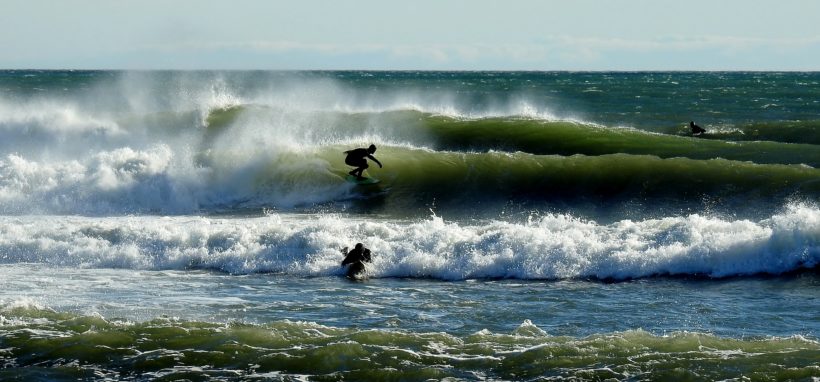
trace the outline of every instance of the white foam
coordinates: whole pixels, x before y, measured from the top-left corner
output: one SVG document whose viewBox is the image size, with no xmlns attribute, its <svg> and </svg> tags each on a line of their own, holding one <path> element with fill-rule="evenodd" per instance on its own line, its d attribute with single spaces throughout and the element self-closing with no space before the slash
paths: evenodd
<svg viewBox="0 0 820 382">
<path fill-rule="evenodd" d="M 606 225 L 562 215 L 550 215 L 522 223 L 491 221 L 476 225 L 448 222 L 438 216 L 419 222 L 374 221 L 330 215 L 315 218 L 292 215 L 273 215 L 257 218 L 222 219 L 199 217 L 132 217 L 98 218 L 48 216 L 0 217 L 0 261 L 7 263 L 31 262 L 73 267 L 105 267 L 139 269 L 211 269 L 234 273 L 276 272 L 302 276 L 338 275 L 343 273 L 339 249 L 362 241 L 376 254 L 370 268 L 373 277 L 429 277 L 451 280 L 482 278 L 550 279 L 589 277 L 622 279 L 660 275 L 704 275 L 719 277 L 765 273 L 775 274 L 816 266 L 820 261 L 820 210 L 814 206 L 790 205 L 784 212 L 761 221 L 725 220 L 697 215 L 640 221 L 626 220 Z"/>
<path fill-rule="evenodd" d="M 174 149 L 164 144 L 138 149 L 124 147 L 92 153 L 88 156 L 75 159 L 30 159 L 14 153 L 0 158 L 0 212 L 17 214 L 26 213 L 111 214 L 136 213 L 191 213 L 200 209 L 272 206 L 279 208 L 289 208 L 345 198 L 352 188 L 331 171 L 332 165 L 308 149 L 303 151 L 286 147 L 258 147 L 251 146 L 219 147 L 209 153 L 207 163 L 198 162 L 191 153 Z"/>
<path fill-rule="evenodd" d="M 0 159 L 0 208 L 8 212 L 31 212 L 46 211 L 83 213 L 127 212 L 130 208 L 136 210 L 192 210 L 194 201 L 185 198 L 189 193 L 175 188 L 184 187 L 172 174 L 173 153 L 167 146 L 159 145 L 147 150 L 135 150 L 126 147 L 110 151 L 104 151 L 80 160 L 34 161 L 12 154 Z"/>
</svg>

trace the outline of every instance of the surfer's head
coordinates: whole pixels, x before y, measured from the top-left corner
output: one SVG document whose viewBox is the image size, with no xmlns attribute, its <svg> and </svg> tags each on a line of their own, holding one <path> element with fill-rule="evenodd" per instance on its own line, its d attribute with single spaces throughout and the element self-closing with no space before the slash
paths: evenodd
<svg viewBox="0 0 820 382">
<path fill-rule="evenodd" d="M 358 243 L 355 245 L 355 249 L 362 249 L 363 245 L 362 243 Z"/>
<path fill-rule="evenodd" d="M 376 151 L 376 146 L 372 144 L 368 147 L 368 152 L 372 154 L 373 153 Z"/>
</svg>

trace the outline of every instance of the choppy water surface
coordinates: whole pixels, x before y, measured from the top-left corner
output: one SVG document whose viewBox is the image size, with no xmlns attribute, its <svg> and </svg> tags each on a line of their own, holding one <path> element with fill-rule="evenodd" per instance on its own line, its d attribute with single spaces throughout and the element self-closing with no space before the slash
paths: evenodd
<svg viewBox="0 0 820 382">
<path fill-rule="evenodd" d="M 820 134 L 819 73 L 323 72 L 152 72 L 0 71 L 0 379 L 49 380 L 564 380 L 811 380 L 820 378 L 820 292 L 817 265 L 820 260 Z M 343 151 L 373 143 L 383 167 L 366 171 L 382 182 L 371 187 L 347 183 Z M 365 282 L 345 280 L 339 249 L 363 241 L 375 254 Z M 686 127 L 691 119 L 707 129 L 705 136 L 693 137 Z"/>
</svg>

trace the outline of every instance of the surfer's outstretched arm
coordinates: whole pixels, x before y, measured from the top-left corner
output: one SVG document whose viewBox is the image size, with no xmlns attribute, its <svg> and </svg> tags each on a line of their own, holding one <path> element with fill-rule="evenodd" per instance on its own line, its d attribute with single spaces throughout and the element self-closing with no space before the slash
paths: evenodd
<svg viewBox="0 0 820 382">
<path fill-rule="evenodd" d="M 383 167 L 381 163 L 380 163 L 378 159 L 377 159 L 373 156 L 372 155 L 368 155 L 368 158 L 372 160 L 378 164 L 381 169 Z"/>
</svg>

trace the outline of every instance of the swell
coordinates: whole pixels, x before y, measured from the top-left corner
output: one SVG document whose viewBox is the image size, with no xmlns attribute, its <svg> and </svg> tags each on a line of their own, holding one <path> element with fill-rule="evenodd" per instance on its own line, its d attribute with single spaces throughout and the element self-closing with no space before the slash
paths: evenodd
<svg viewBox="0 0 820 382">
<path fill-rule="evenodd" d="M 820 146 L 812 139 L 820 136 L 818 125 L 812 124 L 803 129 L 793 129 L 789 126 L 781 126 L 767 130 L 768 134 L 759 134 L 760 128 L 755 129 L 756 134 L 732 133 L 709 133 L 705 139 L 671 134 L 659 134 L 633 129 L 604 127 L 576 122 L 544 121 L 514 118 L 490 118 L 474 120 L 463 120 L 446 117 L 427 116 L 424 125 L 435 139 L 434 146 L 448 150 L 493 150 L 522 151 L 535 154 L 571 155 L 575 154 L 596 155 L 620 153 L 657 156 L 662 158 L 683 157 L 695 159 L 708 159 L 719 158 L 768 164 L 806 164 L 816 168 L 820 163 Z"/>
<path fill-rule="evenodd" d="M 689 136 L 686 130 L 660 128 L 658 132 L 627 128 L 609 127 L 577 121 L 541 119 L 518 115 L 477 118 L 446 116 L 411 110 L 395 110 L 376 112 L 316 112 L 313 117 L 317 119 L 316 125 L 327 125 L 321 129 L 331 133 L 356 136 L 369 133 L 378 135 L 382 140 L 408 142 L 418 146 L 450 151 L 520 151 L 537 154 L 571 155 L 575 154 L 596 155 L 620 153 L 657 156 L 662 158 L 683 157 L 695 159 L 708 159 L 719 158 L 768 164 L 806 164 L 816 168 L 820 163 L 820 125 L 817 121 L 765 123 L 744 126 L 727 130 L 717 130 L 696 138 Z M 271 112 L 270 108 L 247 105 L 211 111 L 207 120 L 215 122 L 208 130 L 223 130 L 242 113 Z"/>
<path fill-rule="evenodd" d="M 706 201 L 720 202 L 728 211 L 770 211 L 791 200 L 815 200 L 820 193 L 820 169 L 798 165 L 766 165 L 721 159 L 701 160 L 620 154 L 593 156 L 578 155 L 566 156 L 495 152 L 475 153 L 433 151 L 393 146 L 380 146 L 378 153 L 385 168 L 371 167 L 366 173 L 382 181 L 375 186 L 356 186 L 343 180 L 349 168 L 343 164 L 345 145 L 308 148 L 253 148 L 233 147 L 228 150 L 215 149 L 197 154 L 194 164 L 166 145 L 144 150 L 121 149 L 100 152 L 82 161 L 34 161 L 14 154 L 0 159 L 0 210 L 7 214 L 46 213 L 118 214 L 127 213 L 165 213 L 178 214 L 253 208 L 269 208 L 285 210 L 320 207 L 340 211 L 352 204 L 371 212 L 394 214 L 424 212 L 434 206 L 444 211 L 473 210 L 485 203 L 489 213 L 496 213 L 499 205 L 520 203 L 534 207 L 632 204 L 650 209 L 665 205 L 672 208 L 699 207 Z"/>
<path fill-rule="evenodd" d="M 760 203 L 760 207 L 773 202 L 781 204 L 789 198 L 803 196 L 811 199 L 820 194 L 820 170 L 804 166 L 764 165 L 718 159 L 702 161 L 683 158 L 663 159 L 657 157 L 620 154 L 593 156 L 546 156 L 521 153 L 450 153 L 386 148 L 383 158 L 390 158 L 383 169 L 374 168 L 369 171 L 372 176 L 384 180 L 377 188 L 388 191 L 387 200 L 413 205 L 438 203 L 443 208 L 449 204 L 468 206 L 477 202 L 504 201 L 572 203 L 576 202 L 609 203 L 636 201 L 650 204 L 698 202 L 706 198 L 718 199 L 728 204 L 747 203 Z"/>
<path fill-rule="evenodd" d="M 29 307 L 4 309 L 0 329 L 0 342 L 5 347 L 0 354 L 0 377 L 57 380 L 91 379 L 176 380 L 316 379 L 381 380 L 474 379 L 513 380 L 549 378 L 584 379 L 696 379 L 725 380 L 741 376 L 753 379 L 806 380 L 820 376 L 815 364 L 820 352 L 818 341 L 798 336 L 779 338 L 725 338 L 703 333 L 675 332 L 662 336 L 639 330 L 597 334 L 581 338 L 551 335 L 527 319 L 511 332 L 495 333 L 485 330 L 462 336 L 445 333 L 332 327 L 309 322 L 277 321 L 262 325 L 235 323 L 211 323 L 160 318 L 144 322 L 127 322 L 100 317 L 67 314 Z"/>
<path fill-rule="evenodd" d="M 142 148 L 165 144 L 172 146 L 195 147 L 197 151 L 207 152 L 220 143 L 224 146 L 229 143 L 244 144 L 240 138 L 252 134 L 270 136 L 256 142 L 271 144 L 275 138 L 305 146 L 320 146 L 346 141 L 360 142 L 363 138 L 394 144 L 398 143 L 444 151 L 517 151 L 542 155 L 582 155 L 593 156 L 612 154 L 652 155 L 661 158 L 724 159 L 765 164 L 801 164 L 820 167 L 820 146 L 812 138 L 820 135 L 818 125 L 810 122 L 757 125 L 747 131 L 710 132 L 707 136 L 697 138 L 681 135 L 681 131 L 668 131 L 663 134 L 634 129 L 606 127 L 582 122 L 543 120 L 516 116 L 469 119 L 436 115 L 420 111 L 404 110 L 377 112 L 296 111 L 259 105 L 236 105 L 199 111 L 195 110 L 128 115 L 112 118 L 61 105 L 37 105 L 37 112 L 30 108 L 11 112 L 12 106 L 0 104 L 0 115 L 10 114 L 0 120 L 0 149 L 28 157 L 77 157 L 91 150 L 102 151 L 125 147 Z"/>
</svg>

